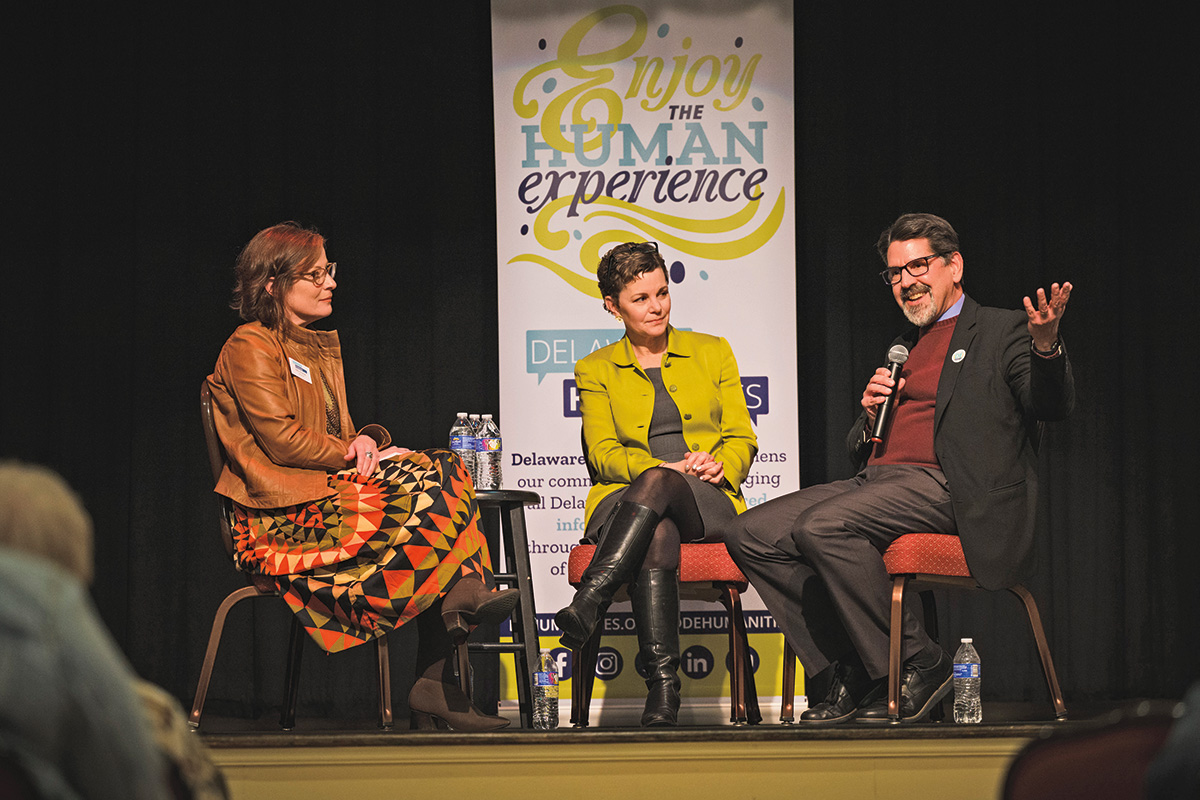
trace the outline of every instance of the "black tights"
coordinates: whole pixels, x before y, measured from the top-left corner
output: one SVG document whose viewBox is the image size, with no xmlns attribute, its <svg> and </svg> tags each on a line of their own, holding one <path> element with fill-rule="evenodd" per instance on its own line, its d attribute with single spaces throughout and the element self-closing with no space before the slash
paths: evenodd
<svg viewBox="0 0 1200 800">
<path fill-rule="evenodd" d="M 642 566 L 642 570 L 657 569 L 674 570 L 678 568 L 680 543 L 703 539 L 705 528 L 687 478 L 673 469 L 665 467 L 655 467 L 644 472 L 633 481 L 622 497 L 622 502 L 632 502 L 651 509 L 659 515 L 660 519 Z"/>
</svg>

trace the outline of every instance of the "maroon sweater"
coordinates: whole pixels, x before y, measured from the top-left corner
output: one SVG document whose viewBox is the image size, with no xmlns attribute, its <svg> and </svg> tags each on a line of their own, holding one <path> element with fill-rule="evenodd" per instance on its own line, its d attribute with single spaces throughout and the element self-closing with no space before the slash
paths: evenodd
<svg viewBox="0 0 1200 800">
<path fill-rule="evenodd" d="M 940 468 L 934 449 L 934 421 L 937 391 L 941 372 L 958 316 L 936 322 L 923 329 L 900 373 L 906 384 L 898 397 L 883 442 L 875 447 L 867 462 L 871 465 L 906 464 Z"/>
</svg>

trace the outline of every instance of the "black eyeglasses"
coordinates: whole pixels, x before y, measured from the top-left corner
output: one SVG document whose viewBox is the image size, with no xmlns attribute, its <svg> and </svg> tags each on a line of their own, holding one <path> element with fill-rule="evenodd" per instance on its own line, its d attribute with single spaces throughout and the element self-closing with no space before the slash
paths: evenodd
<svg viewBox="0 0 1200 800">
<path fill-rule="evenodd" d="M 329 262 L 325 267 L 321 268 L 320 267 L 302 275 L 300 277 L 311 281 L 315 286 L 320 287 L 326 282 L 327 278 L 335 278 L 337 269 L 337 262 Z"/>
<path fill-rule="evenodd" d="M 652 241 L 637 243 L 628 243 L 629 248 L 625 253 L 631 253 L 635 252 L 642 253 L 658 253 L 658 246 L 656 242 Z M 614 252 L 610 252 L 607 261 L 607 265 L 611 268 L 615 253 L 615 247 Z"/>
<path fill-rule="evenodd" d="M 927 273 L 932 259 L 943 257 L 949 254 L 936 253 L 927 256 L 915 259 L 899 267 L 888 267 L 879 273 L 882 279 L 889 286 L 894 285 L 900 281 L 902 269 L 914 277 L 918 277 Z"/>
</svg>

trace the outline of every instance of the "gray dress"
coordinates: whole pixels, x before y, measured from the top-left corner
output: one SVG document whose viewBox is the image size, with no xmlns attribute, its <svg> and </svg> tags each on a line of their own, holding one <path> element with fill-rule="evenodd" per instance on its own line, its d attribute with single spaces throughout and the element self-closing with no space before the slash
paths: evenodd
<svg viewBox="0 0 1200 800">
<path fill-rule="evenodd" d="M 689 452 L 683 434 L 683 423 L 679 410 L 666 389 L 661 376 L 661 368 L 645 368 L 645 372 L 655 389 L 655 403 L 648 433 L 648 445 L 653 456 L 669 463 L 680 461 Z M 733 519 L 737 512 L 727 494 L 716 485 L 703 481 L 691 474 L 685 474 L 705 527 L 704 541 L 717 541 L 713 534 L 721 529 L 723 523 Z M 584 536 L 586 542 L 599 542 L 606 523 L 628 487 L 624 487 L 603 498 L 597 505 L 587 524 Z M 684 541 L 697 541 L 700 537 L 692 537 Z"/>
</svg>

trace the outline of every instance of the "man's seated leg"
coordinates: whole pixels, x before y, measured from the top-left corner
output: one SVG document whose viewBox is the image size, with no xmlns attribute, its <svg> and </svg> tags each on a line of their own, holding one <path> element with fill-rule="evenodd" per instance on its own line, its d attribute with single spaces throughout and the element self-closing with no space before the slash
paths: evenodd
<svg viewBox="0 0 1200 800">
<path fill-rule="evenodd" d="M 897 536 L 916 530 L 955 533 L 954 521 L 944 477 L 938 470 L 901 466 L 866 469 L 863 482 L 856 488 L 813 504 L 796 520 L 791 534 L 798 552 L 802 552 L 826 586 L 868 677 L 881 682 L 887 677 L 890 621 L 891 581 L 880 554 Z M 907 602 L 902 626 L 906 652 L 915 654 L 904 664 L 908 703 L 906 718 L 921 718 L 949 688 L 950 661 L 943 651 L 928 636 Z M 858 693 L 861 707 L 856 717 L 873 718 L 881 702 L 886 720 L 886 691 L 868 698 L 869 688 Z M 861 682 L 850 680 L 851 687 L 862 687 Z"/>
<path fill-rule="evenodd" d="M 855 487 L 856 481 L 847 480 L 806 488 L 757 506 L 738 516 L 723 528 L 722 537 L 733 559 L 746 575 L 798 656 L 807 674 L 815 674 L 827 669 L 841 654 L 854 651 L 825 588 L 809 563 L 796 548 L 790 532 L 796 518 L 814 503 Z"/>
</svg>

